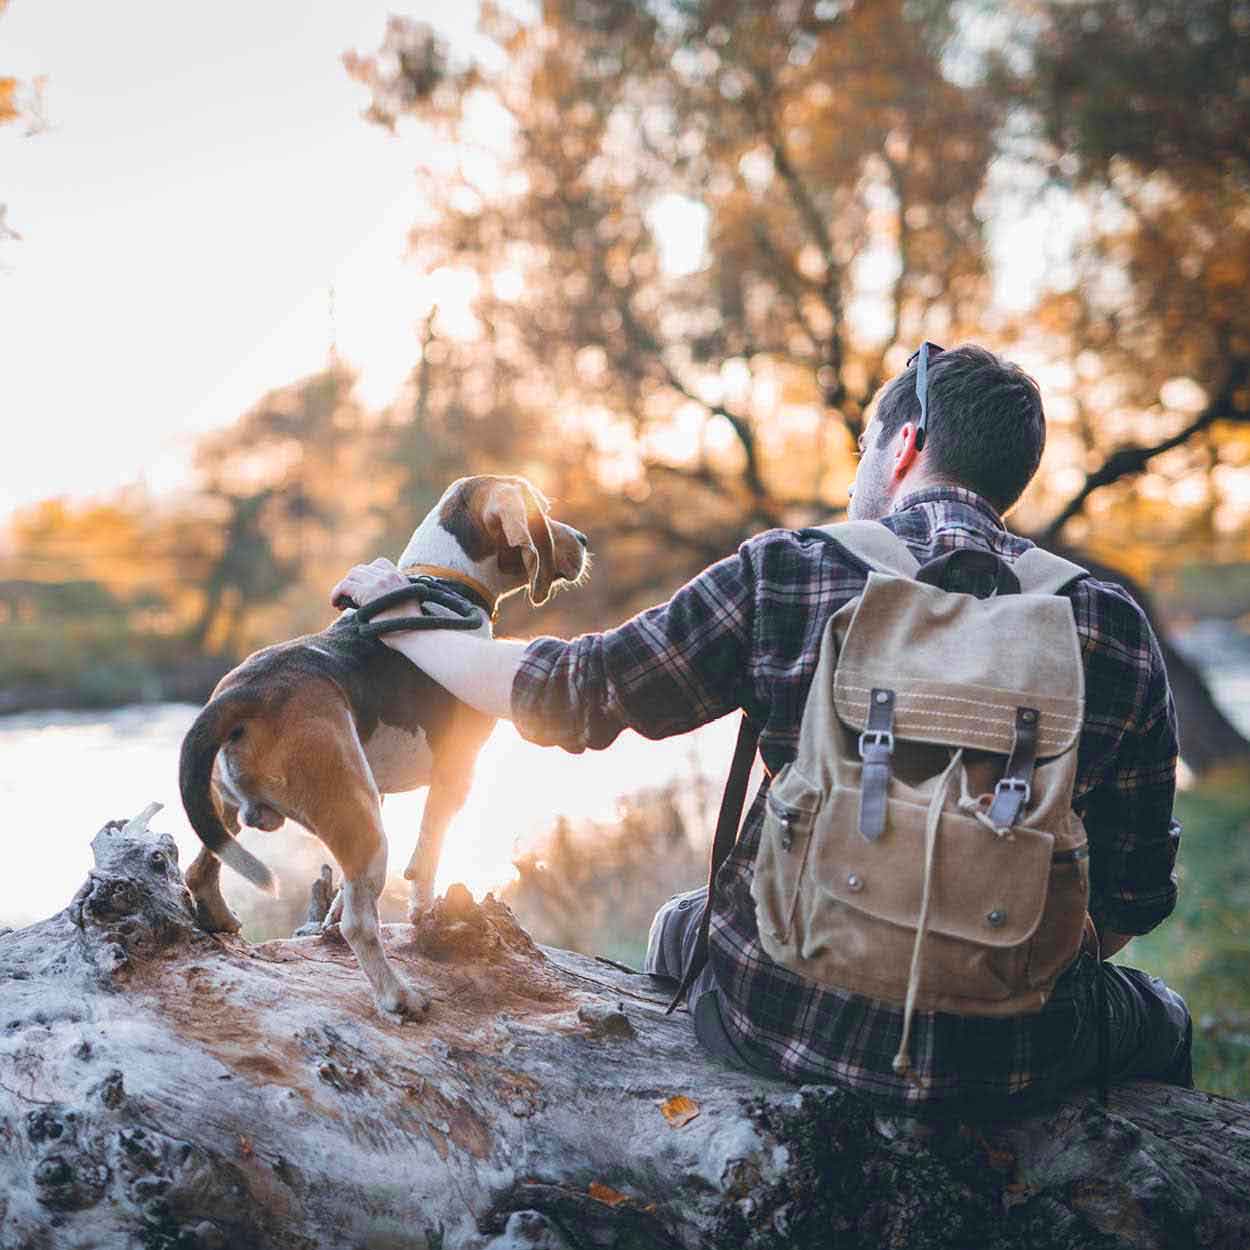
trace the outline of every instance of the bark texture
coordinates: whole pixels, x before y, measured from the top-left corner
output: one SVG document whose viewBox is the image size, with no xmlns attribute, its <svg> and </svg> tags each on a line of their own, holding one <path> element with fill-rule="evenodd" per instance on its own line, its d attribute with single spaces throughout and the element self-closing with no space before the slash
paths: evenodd
<svg viewBox="0 0 1250 1250">
<path fill-rule="evenodd" d="M 1082 1092 L 1048 1115 L 1016 1124 L 920 1134 L 830 1087 L 791 1087 L 738 1074 L 702 1055 L 683 1015 L 663 1016 L 666 987 L 593 959 L 534 945 L 503 905 L 453 889 L 419 928 L 387 926 L 387 953 L 435 999 L 427 1020 L 403 1026 L 380 1018 L 350 950 L 331 936 L 255 944 L 196 930 L 172 839 L 147 831 L 150 810 L 126 824 L 111 821 L 92 842 L 97 865 L 68 908 L 47 921 L 0 936 L 0 1246 L 5 1250 L 223 1249 L 520 1250 L 804 1250 L 809 1247 L 1161 1248 L 1250 1246 L 1250 1106 L 1141 1082 L 1114 1090 L 1108 1111 Z"/>
</svg>

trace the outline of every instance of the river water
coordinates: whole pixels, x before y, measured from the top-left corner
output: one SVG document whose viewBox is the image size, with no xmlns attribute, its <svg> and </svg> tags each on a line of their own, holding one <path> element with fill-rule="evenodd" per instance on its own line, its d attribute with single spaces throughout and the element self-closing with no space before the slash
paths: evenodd
<svg viewBox="0 0 1250 1250">
<path fill-rule="evenodd" d="M 107 820 L 132 817 L 154 800 L 165 805 L 150 826 L 175 837 L 184 869 L 200 846 L 183 813 L 177 781 L 179 744 L 199 708 L 173 703 L 143 705 L 102 712 L 39 712 L 0 718 L 0 926 L 18 926 L 54 913 L 67 904 L 92 865 L 90 839 Z M 513 856 L 539 842 L 558 816 L 611 822 L 622 796 L 675 779 L 723 775 L 729 764 L 736 727 L 732 717 L 690 735 L 655 744 L 627 732 L 608 750 L 578 756 L 525 743 L 508 723 L 499 724 L 479 757 L 472 794 L 447 834 L 438 888 L 463 880 L 479 896 L 511 879 Z M 243 843 L 272 866 L 298 868 L 308 882 L 327 855 L 319 843 L 290 822 L 278 832 L 244 831 Z M 401 873 L 416 842 L 425 790 L 413 794 L 387 796 L 382 810 L 389 837 L 391 874 Z M 260 896 L 229 870 L 222 875 L 223 891 L 235 909 L 256 904 Z"/>
<path fill-rule="evenodd" d="M 175 836 L 184 869 L 200 846 L 182 811 L 177 785 L 178 747 L 198 709 L 186 704 L 150 704 L 103 712 L 42 712 L 0 718 L 0 925 L 20 925 L 56 912 L 68 902 L 91 866 L 90 838 L 107 820 L 133 816 L 153 800 L 164 805 L 151 827 Z M 447 836 L 438 887 L 463 880 L 478 896 L 510 880 L 514 855 L 537 844 L 561 814 L 573 820 L 612 821 L 623 796 L 677 779 L 712 778 L 712 801 L 731 757 L 736 718 L 728 717 L 693 734 L 656 744 L 626 732 L 609 750 L 576 756 L 524 742 L 508 724 L 499 724 L 479 758 L 473 791 Z M 325 854 L 317 841 L 290 823 L 276 834 L 245 830 L 242 840 L 271 866 L 289 868 L 293 880 L 310 881 Z M 425 792 L 387 797 L 384 807 L 392 875 L 401 872 L 415 844 Z M 1250 664 L 1234 663 L 1207 672 L 1214 695 L 1243 731 L 1250 734 Z M 225 872 L 222 889 L 234 907 L 255 907 L 259 896 L 233 873 Z M 692 822 L 706 821 L 706 811 L 691 811 Z M 688 788 L 707 793 L 707 785 Z"/>
</svg>

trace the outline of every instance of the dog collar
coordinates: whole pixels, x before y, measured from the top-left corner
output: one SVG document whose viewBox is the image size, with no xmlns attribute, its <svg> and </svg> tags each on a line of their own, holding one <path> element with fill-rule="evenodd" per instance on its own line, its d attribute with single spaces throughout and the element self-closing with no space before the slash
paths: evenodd
<svg viewBox="0 0 1250 1250">
<path fill-rule="evenodd" d="M 492 624 L 497 620 L 499 599 L 481 582 L 459 571 L 446 566 L 426 564 L 412 564 L 401 567 L 400 572 L 408 576 L 424 576 L 454 583 L 460 590 L 469 592 L 468 597 L 489 614 Z"/>
</svg>

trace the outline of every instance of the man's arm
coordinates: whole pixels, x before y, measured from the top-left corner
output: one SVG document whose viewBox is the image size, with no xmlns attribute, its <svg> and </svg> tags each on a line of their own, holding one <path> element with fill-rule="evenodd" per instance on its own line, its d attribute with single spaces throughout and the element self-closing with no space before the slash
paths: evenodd
<svg viewBox="0 0 1250 1250">
<path fill-rule="evenodd" d="M 440 630 L 386 634 L 380 640 L 403 654 L 456 696 L 487 715 L 512 718 L 524 736 L 543 745 L 559 745 L 574 752 L 605 747 L 628 727 L 651 739 L 691 730 L 739 707 L 748 685 L 755 577 L 746 547 L 698 574 L 665 603 L 641 613 L 615 629 L 570 640 L 542 637 L 528 643 L 484 639 Z M 388 560 L 355 567 L 331 592 L 334 606 L 360 605 L 408 583 Z M 402 606 L 377 615 L 377 621 L 411 614 L 411 608 Z"/>
<path fill-rule="evenodd" d="M 1104 959 L 1124 947 L 1132 936 L 1149 932 L 1174 910 L 1177 890 L 1174 868 L 1181 826 L 1173 819 L 1178 749 L 1175 711 L 1160 648 L 1145 616 L 1121 591 L 1103 585 L 1089 590 L 1094 614 L 1086 624 L 1105 644 L 1092 654 L 1087 671 L 1087 733 L 1095 756 L 1107 752 L 1101 778 L 1083 802 L 1082 814 L 1091 847 L 1091 913 L 1099 931 Z"/>
<path fill-rule="evenodd" d="M 527 644 L 519 641 L 487 639 L 450 630 L 420 630 L 383 634 L 379 640 L 400 653 L 463 702 L 494 718 L 510 718 L 512 685 Z M 389 560 L 379 559 L 368 565 L 356 565 L 330 592 L 333 607 L 363 606 L 389 591 L 408 586 L 408 580 Z M 414 611 L 412 604 L 402 604 L 377 614 L 375 621 L 411 617 Z"/>
</svg>

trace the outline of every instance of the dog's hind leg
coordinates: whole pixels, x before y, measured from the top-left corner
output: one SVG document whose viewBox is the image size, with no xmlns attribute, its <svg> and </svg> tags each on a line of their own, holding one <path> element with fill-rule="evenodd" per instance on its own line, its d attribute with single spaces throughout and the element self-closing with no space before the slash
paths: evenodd
<svg viewBox="0 0 1250 1250">
<path fill-rule="evenodd" d="M 379 1010 L 402 1018 L 415 1019 L 424 1015 L 429 1007 L 430 997 L 402 983 L 391 966 L 381 945 L 377 901 L 385 881 L 386 846 L 383 840 L 377 846 L 373 863 L 363 877 L 345 880 L 343 887 L 343 903 L 340 932 L 351 947 L 372 987 Z"/>
<path fill-rule="evenodd" d="M 184 879 L 194 901 L 195 920 L 198 927 L 208 932 L 238 933 L 242 923 L 225 901 L 220 890 L 220 875 L 221 861 L 206 847 L 202 847 L 196 858 L 185 872 Z M 237 806 L 217 795 L 223 823 L 231 833 L 238 834 Z"/>
<path fill-rule="evenodd" d="M 387 848 L 378 793 L 346 708 L 336 723 L 309 723 L 299 735 L 298 752 L 301 761 L 299 795 L 291 794 L 290 814 L 319 837 L 336 858 L 343 873 L 342 908 L 339 931 L 357 957 L 381 1012 L 402 1018 L 419 1019 L 428 1009 L 429 997 L 401 982 L 382 947 L 377 901 L 386 881 Z"/>
</svg>

